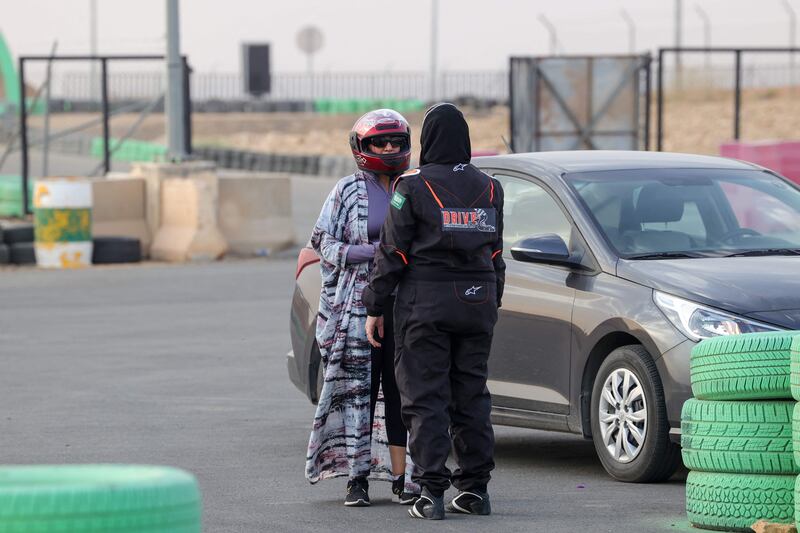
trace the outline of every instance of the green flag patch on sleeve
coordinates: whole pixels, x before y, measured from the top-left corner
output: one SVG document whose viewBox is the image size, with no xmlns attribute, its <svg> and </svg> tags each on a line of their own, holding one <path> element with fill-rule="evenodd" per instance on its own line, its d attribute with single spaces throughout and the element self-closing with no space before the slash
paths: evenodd
<svg viewBox="0 0 800 533">
<path fill-rule="evenodd" d="M 391 204 L 392 206 L 399 210 L 402 208 L 406 200 L 406 197 L 399 193 L 400 192 L 395 191 L 393 197 L 392 195 Z"/>
</svg>

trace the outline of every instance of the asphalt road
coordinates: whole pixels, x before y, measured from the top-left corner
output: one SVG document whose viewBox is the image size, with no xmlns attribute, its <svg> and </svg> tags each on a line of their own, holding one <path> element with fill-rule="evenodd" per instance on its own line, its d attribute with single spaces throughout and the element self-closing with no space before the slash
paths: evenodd
<svg viewBox="0 0 800 533">
<path fill-rule="evenodd" d="M 575 436 L 497 427 L 496 471 L 491 486 L 493 517 L 451 517 L 437 524 L 409 519 L 405 508 L 391 502 L 389 484 L 374 481 L 371 488 L 373 507 L 353 509 L 343 507 L 344 481 L 338 478 L 311 487 L 303 477 L 304 453 L 314 409 L 288 380 L 284 356 L 289 348 L 288 315 L 294 267 L 293 260 L 264 259 L 181 266 L 150 264 L 137 266 L 99 267 L 78 271 L 43 271 L 32 269 L 0 269 L 0 458 L 6 464 L 82 463 L 164 464 L 183 468 L 197 475 L 204 498 L 204 531 L 211 532 L 318 531 L 505 531 L 590 532 L 691 531 L 684 514 L 684 471 L 667 484 L 633 485 L 611 481 L 596 458 L 591 443 Z"/>
</svg>

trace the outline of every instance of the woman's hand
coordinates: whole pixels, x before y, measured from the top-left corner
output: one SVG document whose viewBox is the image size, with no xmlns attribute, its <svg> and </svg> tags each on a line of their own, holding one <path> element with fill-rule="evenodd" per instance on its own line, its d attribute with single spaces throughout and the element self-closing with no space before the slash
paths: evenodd
<svg viewBox="0 0 800 533">
<path fill-rule="evenodd" d="M 381 347 L 381 344 L 377 341 L 373 335 L 377 327 L 378 335 L 382 340 L 384 333 L 384 320 L 383 316 L 368 316 L 366 320 L 366 333 L 369 344 L 377 348 Z"/>
</svg>

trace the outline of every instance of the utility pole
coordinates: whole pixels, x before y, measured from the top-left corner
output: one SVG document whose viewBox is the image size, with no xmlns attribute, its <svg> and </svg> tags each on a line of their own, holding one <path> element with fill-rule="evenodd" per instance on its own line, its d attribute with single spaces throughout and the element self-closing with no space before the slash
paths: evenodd
<svg viewBox="0 0 800 533">
<path fill-rule="evenodd" d="M 184 104 L 188 106 L 188 102 L 183 102 L 183 66 L 180 51 L 179 16 L 179 0 L 166 0 L 167 14 L 167 98 L 166 102 L 167 118 L 168 153 L 173 160 L 180 160 L 186 158 L 185 147 L 185 135 L 183 119 Z"/>
<path fill-rule="evenodd" d="M 675 0 L 675 48 L 681 49 L 682 45 L 682 0 Z M 678 89 L 682 88 L 682 60 L 680 51 L 675 51 L 675 73 L 676 85 Z"/>
<path fill-rule="evenodd" d="M 430 92 L 429 96 L 431 103 L 435 103 L 437 99 L 437 60 L 438 30 L 438 0 L 431 0 L 431 32 L 430 55 Z"/>
<path fill-rule="evenodd" d="M 97 0 L 90 0 L 89 4 L 90 14 L 89 12 L 90 38 L 90 55 L 96 56 L 98 51 L 97 48 Z M 89 85 L 90 93 L 90 98 L 92 101 L 96 101 L 98 96 L 97 69 L 96 61 L 92 60 L 90 63 L 90 81 Z"/>
<path fill-rule="evenodd" d="M 629 54 L 634 55 L 636 52 L 636 45 L 635 41 L 636 37 L 636 30 L 635 23 L 629 13 L 625 9 L 621 9 L 621 16 L 625 21 L 628 27 L 628 48 Z"/>
<path fill-rule="evenodd" d="M 793 49 L 796 45 L 796 14 L 795 10 L 789 1 L 790 0 L 783 0 L 783 5 L 787 12 L 789 19 L 789 46 Z M 794 88 L 795 82 L 795 57 L 794 52 L 790 52 L 790 86 Z"/>
<path fill-rule="evenodd" d="M 698 5 L 696 3 L 695 8 L 703 23 L 704 42 L 704 46 L 707 50 L 711 48 L 711 24 L 710 19 L 706 11 Z M 709 75 L 710 63 L 710 52 L 706 52 L 704 64 L 706 72 L 706 75 Z"/>
<path fill-rule="evenodd" d="M 545 15 L 540 13 L 538 17 L 539 21 L 544 25 L 547 30 L 549 34 L 549 41 L 550 55 L 553 56 L 558 55 L 558 43 L 557 32 L 555 27 L 549 20 Z"/>
</svg>

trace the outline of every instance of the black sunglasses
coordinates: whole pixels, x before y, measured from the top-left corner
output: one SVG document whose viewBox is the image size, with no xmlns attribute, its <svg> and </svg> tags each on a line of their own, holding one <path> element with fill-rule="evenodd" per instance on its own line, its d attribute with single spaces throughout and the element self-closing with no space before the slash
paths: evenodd
<svg viewBox="0 0 800 533">
<path fill-rule="evenodd" d="M 368 144 L 377 147 L 382 148 L 386 147 L 386 145 L 391 143 L 394 146 L 404 146 L 407 142 L 406 137 L 402 136 L 397 136 L 386 135 L 382 136 L 378 136 L 372 137 L 367 139 Z"/>
</svg>

